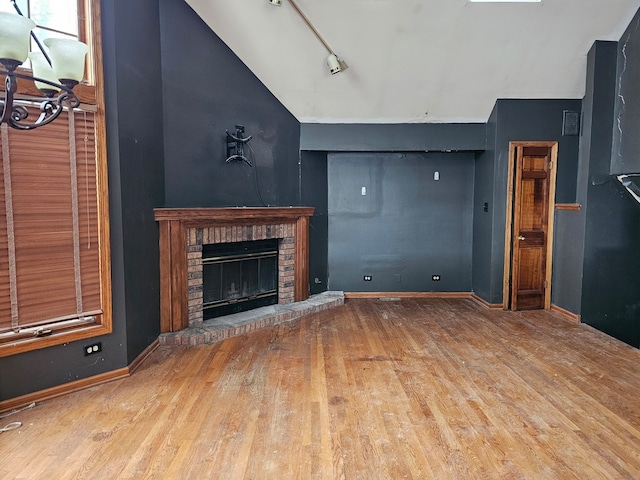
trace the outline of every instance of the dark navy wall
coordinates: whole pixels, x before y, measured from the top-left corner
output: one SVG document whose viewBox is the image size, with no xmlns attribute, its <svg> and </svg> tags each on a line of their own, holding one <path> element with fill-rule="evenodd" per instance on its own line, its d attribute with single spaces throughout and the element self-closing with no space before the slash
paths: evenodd
<svg viewBox="0 0 640 480">
<path fill-rule="evenodd" d="M 312 151 L 351 151 L 360 152 L 364 151 L 385 152 L 430 151 L 479 151 L 485 149 L 485 125 L 481 123 L 468 123 L 462 124 L 449 123 L 445 124 L 301 124 L 301 149 Z"/>
<path fill-rule="evenodd" d="M 351 152 L 355 154 L 372 153 L 372 158 L 385 151 L 392 155 L 388 158 L 406 157 L 406 152 L 435 152 L 421 157 L 438 158 L 441 152 L 469 152 L 463 158 L 473 158 L 474 152 L 484 150 L 486 146 L 485 124 L 302 124 L 300 141 L 301 153 L 301 180 L 303 204 L 316 207 L 316 215 L 311 219 L 310 240 L 310 282 L 312 294 L 326 289 L 329 276 L 331 288 L 337 289 L 343 283 L 342 278 L 349 273 L 339 264 L 340 271 L 335 269 L 330 270 L 327 261 L 329 244 L 341 255 L 352 251 L 359 255 L 359 247 L 356 236 L 353 244 L 348 244 L 349 239 L 340 239 L 341 245 L 334 244 L 336 237 L 328 238 L 327 202 L 340 202 L 333 192 L 327 199 L 327 155 L 333 157 L 339 152 Z M 394 280 L 388 291 L 404 291 L 420 289 L 448 291 L 455 285 L 468 292 L 471 287 L 466 279 L 468 264 L 456 274 L 445 274 L 441 283 L 411 281 L 406 274 L 404 280 L 401 273 L 385 273 L 376 276 L 373 282 L 364 284 L 360 280 L 348 287 L 354 291 L 368 289 L 381 288 L 383 275 L 391 274 Z M 379 226 L 372 219 L 368 228 L 385 230 L 383 217 Z M 463 247 L 462 262 L 467 262 L 466 251 L 470 248 L 469 244 Z M 420 175 L 425 162 L 419 161 L 415 174 Z M 360 182 L 359 178 L 345 176 L 346 181 Z M 402 183 L 387 188 L 403 189 Z M 466 211 L 465 216 L 471 218 L 471 211 Z M 460 158 L 448 154 L 446 158 Z M 412 216 L 408 215 L 406 221 L 412 221 Z M 430 248 L 426 243 L 422 248 L 426 250 Z M 396 282 L 399 274 L 401 283 Z M 391 267 L 397 271 L 401 267 Z M 389 249 L 397 248 L 390 244 Z M 425 212 L 427 217 L 432 214 Z"/>
<path fill-rule="evenodd" d="M 636 347 L 640 347 L 640 283 L 637 278 L 640 267 L 640 209 L 613 180 L 601 185 L 592 185 L 589 194 L 584 263 L 584 279 L 582 285 L 582 321 L 599 329 Z"/>
<path fill-rule="evenodd" d="M 577 179 L 576 202 L 581 206 L 579 211 L 556 211 L 554 268 L 553 273 L 553 303 L 579 315 L 582 311 L 583 279 L 588 281 L 589 276 L 598 273 L 593 271 L 584 276 L 585 233 L 587 213 L 589 205 L 588 194 L 592 182 L 599 183 L 608 181 L 605 168 L 593 178 L 590 169 L 590 163 L 592 158 L 606 165 L 610 159 L 611 141 L 611 131 L 614 91 L 617 42 L 596 42 L 588 53 L 585 96 L 583 102 L 579 162 Z"/>
<path fill-rule="evenodd" d="M 640 111 L 640 105 L 629 98 L 624 113 L 615 107 L 620 92 L 629 91 L 629 82 L 639 82 L 638 59 L 627 57 L 627 70 L 620 69 L 621 47 L 613 42 L 597 42 L 588 55 L 587 90 L 585 98 L 585 122 L 586 130 L 582 151 L 581 164 L 584 187 L 579 193 L 585 207 L 585 230 L 581 313 L 583 321 L 636 347 L 640 347 L 640 283 L 637 279 L 637 273 L 640 269 L 640 207 L 610 174 L 611 165 L 626 166 L 632 165 L 637 159 L 626 157 L 637 155 L 634 144 L 637 140 L 635 133 L 628 134 L 633 122 L 616 122 L 621 112 L 627 120 L 636 117 Z M 637 44 L 639 34 L 636 18 L 623 38 L 627 42 Z"/>
<path fill-rule="evenodd" d="M 123 260 L 124 303 L 126 311 L 127 351 L 127 363 L 131 363 L 140 353 L 156 339 L 159 333 L 159 269 L 158 228 L 153 215 L 153 208 L 164 202 L 163 129 L 163 108 L 158 96 L 162 84 L 160 62 L 160 30 L 158 4 L 155 0 L 139 0 L 135 2 L 113 2 L 115 12 L 113 38 L 108 38 L 108 44 L 115 44 L 115 57 L 104 69 L 115 69 L 115 83 L 108 88 L 106 97 L 108 121 L 117 123 L 117 129 L 108 130 L 110 171 L 119 168 L 119 192 L 111 197 L 112 226 L 115 218 L 121 217 L 121 237 Z M 115 297 L 114 304 L 121 308 L 122 299 Z"/>
<path fill-rule="evenodd" d="M 496 297 L 495 303 L 502 303 L 496 296 L 492 296 L 492 284 L 491 280 L 492 274 L 493 248 L 493 221 L 495 205 L 494 198 L 494 169 L 496 154 L 497 109 L 495 106 L 487 122 L 486 131 L 486 150 L 477 154 L 475 166 L 473 215 L 472 282 L 473 292 L 478 296 L 488 301 Z"/>
<path fill-rule="evenodd" d="M 579 136 L 562 136 L 563 114 L 565 110 L 581 112 L 581 100 L 523 100 L 509 99 L 498 100 L 486 131 L 495 137 L 487 139 L 488 150 L 478 158 L 476 167 L 478 171 L 476 187 L 480 189 L 475 199 L 474 212 L 482 210 L 485 202 L 489 202 L 490 211 L 488 215 L 475 216 L 474 235 L 479 243 L 474 249 L 478 255 L 490 255 L 491 260 L 477 259 L 474 265 L 474 291 L 491 304 L 501 304 L 503 300 L 504 248 L 506 220 L 506 205 L 510 141 L 558 141 L 558 164 L 556 190 L 556 203 L 574 203 L 576 196 Z M 486 181 L 491 181 L 491 187 L 487 186 Z"/>
<path fill-rule="evenodd" d="M 57 346 L 0 359 L 0 401 L 125 367 L 155 339 L 159 332 L 159 289 L 157 225 L 153 219 L 152 207 L 164 202 L 161 106 L 158 95 L 149 85 L 159 86 L 160 60 L 158 6 L 156 0 L 141 0 L 134 2 L 101 2 L 106 108 L 113 295 L 113 334 Z M 82 345 L 98 340 L 102 342 L 103 350 L 99 356 L 84 357 Z"/>
<path fill-rule="evenodd" d="M 329 270 L 329 286 L 330 290 L 392 292 L 397 291 L 446 291 L 467 292 L 471 290 L 471 256 L 474 153 L 331 153 L 328 158 Z M 440 282 L 433 282 L 431 278 L 434 274 L 442 276 Z M 372 281 L 363 281 L 363 275 L 372 275 Z M 434 180 L 435 171 L 439 174 L 439 180 Z M 362 195 L 362 187 L 366 188 L 366 195 Z"/>
<path fill-rule="evenodd" d="M 301 201 L 302 205 L 315 207 L 314 215 L 310 218 L 309 235 L 309 267 L 310 293 L 316 294 L 327 290 L 328 276 L 328 201 L 327 156 L 326 152 L 318 152 L 302 151 L 301 156 Z"/>
<path fill-rule="evenodd" d="M 640 137 L 637 133 L 640 129 L 640 90 L 637 85 L 640 74 L 640 13 L 639 9 L 618 44 L 615 107 L 613 129 L 611 164 L 611 174 L 640 173 Z"/>
<path fill-rule="evenodd" d="M 166 207 L 217 207 L 228 206 L 299 205 L 299 154 L 300 124 L 183 0 L 160 0 L 164 113 L 164 137 L 166 200 Z M 253 135 L 247 155 L 254 168 L 243 162 L 226 163 L 226 130 L 233 132 L 236 124 L 245 125 L 247 135 Z"/>
</svg>

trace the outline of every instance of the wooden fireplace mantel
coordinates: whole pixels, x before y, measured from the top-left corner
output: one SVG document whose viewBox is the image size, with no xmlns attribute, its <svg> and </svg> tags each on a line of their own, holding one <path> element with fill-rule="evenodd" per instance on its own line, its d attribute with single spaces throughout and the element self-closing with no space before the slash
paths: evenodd
<svg viewBox="0 0 640 480">
<path fill-rule="evenodd" d="M 211 226 L 212 222 L 218 225 L 243 225 L 252 224 L 259 225 L 277 223 L 284 221 L 296 221 L 301 218 L 307 218 L 313 215 L 314 207 L 232 207 L 228 208 L 154 208 L 155 220 L 160 222 L 165 221 L 179 221 L 188 226 Z"/>
<path fill-rule="evenodd" d="M 293 226 L 294 250 L 294 287 L 293 302 L 306 300 L 309 294 L 308 249 L 308 234 L 309 218 L 314 212 L 314 207 L 233 207 L 231 208 L 162 208 L 154 209 L 155 220 L 159 222 L 160 232 L 159 246 L 160 250 L 161 326 L 161 333 L 181 330 L 189 326 L 189 312 L 188 235 L 197 229 L 221 227 L 265 226 L 285 224 Z M 226 242 L 236 241 L 229 237 Z"/>
</svg>

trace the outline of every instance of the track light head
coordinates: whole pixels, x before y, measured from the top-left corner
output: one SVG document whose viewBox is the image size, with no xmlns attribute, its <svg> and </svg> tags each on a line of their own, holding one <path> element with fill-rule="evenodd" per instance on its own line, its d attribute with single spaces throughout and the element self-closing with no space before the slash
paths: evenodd
<svg viewBox="0 0 640 480">
<path fill-rule="evenodd" d="M 327 64 L 330 70 L 330 74 L 335 74 L 341 71 L 342 70 L 340 66 L 339 61 L 336 55 L 332 53 L 327 57 Z"/>
<path fill-rule="evenodd" d="M 338 58 L 336 54 L 332 53 L 327 57 L 327 64 L 329 68 L 332 75 L 340 72 L 347 68 L 346 64 Z"/>
<path fill-rule="evenodd" d="M 280 6 L 282 5 L 282 0 L 269 0 L 269 2 L 271 5 Z"/>
</svg>

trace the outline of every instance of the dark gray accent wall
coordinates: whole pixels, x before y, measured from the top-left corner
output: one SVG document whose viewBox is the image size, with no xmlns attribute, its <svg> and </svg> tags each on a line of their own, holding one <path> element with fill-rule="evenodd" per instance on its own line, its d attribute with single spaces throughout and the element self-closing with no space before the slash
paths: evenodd
<svg viewBox="0 0 640 480">
<path fill-rule="evenodd" d="M 555 212 L 554 245 L 552 280 L 552 304 L 575 314 L 580 314 L 582 293 L 581 285 L 582 281 L 582 257 L 584 249 L 584 216 L 582 212 L 558 210 Z"/>
<path fill-rule="evenodd" d="M 474 241 L 479 243 L 474 248 L 474 254 L 483 256 L 490 255 L 490 263 L 484 258 L 474 259 L 474 290 L 480 297 L 493 304 L 501 304 L 503 299 L 504 258 L 506 218 L 506 206 L 510 141 L 559 141 L 556 192 L 556 203 L 575 203 L 576 194 L 579 136 L 563 136 L 563 114 L 564 110 L 581 112 L 581 100 L 536 100 L 504 99 L 497 102 L 488 124 L 487 132 L 496 137 L 487 137 L 488 150 L 478 157 L 476 167 L 478 171 L 476 178 L 476 186 L 479 190 L 476 195 L 474 209 L 476 213 L 474 228 Z M 483 207 L 485 202 L 489 202 L 489 215 L 476 215 Z M 554 262 L 558 258 L 554 253 Z M 490 187 L 485 182 L 491 182 Z"/>
<path fill-rule="evenodd" d="M 164 101 L 164 133 L 166 207 L 215 207 L 232 206 L 299 205 L 299 152 L 300 130 L 299 123 L 183 0 L 160 0 L 160 11 L 162 54 L 162 94 Z M 248 159 L 255 167 L 238 160 L 226 164 L 226 130 L 233 132 L 237 124 L 245 126 L 245 133 L 253 137 L 246 151 Z"/>
<path fill-rule="evenodd" d="M 413 151 L 479 151 L 485 149 L 485 124 L 477 123 L 453 124 L 301 124 L 301 130 L 300 149 L 305 150 L 328 151 L 365 151 L 390 152 Z"/>
<path fill-rule="evenodd" d="M 493 228 L 495 204 L 494 199 L 494 169 L 496 154 L 497 105 L 493 110 L 488 120 L 486 129 L 487 145 L 486 150 L 477 154 L 475 166 L 473 215 L 473 241 L 472 256 L 473 260 L 472 271 L 472 289 L 476 295 L 488 301 L 495 297 L 495 303 L 499 303 L 496 295 L 492 295 L 492 264 L 494 260 L 493 247 Z"/>
<path fill-rule="evenodd" d="M 467 292 L 471 290 L 471 262 L 474 153 L 330 153 L 328 157 L 329 275 L 330 290 L 392 292 L 410 291 Z M 432 275 L 440 275 L 440 282 L 432 282 Z M 364 275 L 372 275 L 372 281 L 363 281 Z M 439 176 L 439 180 L 434 180 L 435 171 Z"/>
<path fill-rule="evenodd" d="M 315 207 L 314 215 L 310 218 L 309 235 L 309 266 L 310 294 L 316 294 L 327 290 L 328 278 L 328 201 L 327 156 L 326 152 L 316 152 L 302 151 L 301 156 L 301 204 L 307 206 Z"/>
<path fill-rule="evenodd" d="M 582 321 L 599 329 L 636 347 L 640 347 L 640 283 L 637 279 L 637 273 L 640 269 L 640 207 L 609 173 L 612 165 L 628 165 L 627 156 L 635 155 L 632 145 L 636 142 L 635 135 L 627 135 L 616 138 L 618 110 L 614 109 L 621 75 L 625 75 L 625 82 L 640 81 L 640 71 L 630 76 L 631 69 L 624 72 L 615 69 L 619 63 L 620 47 L 614 42 L 596 42 L 588 57 L 587 88 L 585 99 L 585 132 L 581 160 L 581 177 L 584 187 L 578 191 L 585 208 L 585 226 L 581 312 Z M 640 105 L 629 102 L 626 106 L 627 119 L 640 113 Z M 634 27 L 631 32 L 632 38 L 625 35 L 626 41 L 636 41 L 640 32 Z M 619 148 L 611 148 L 614 141 L 620 142 Z M 631 124 L 624 124 L 625 130 L 629 128 Z"/>
<path fill-rule="evenodd" d="M 327 155 L 333 156 L 339 152 L 355 152 L 390 153 L 394 156 L 406 154 L 397 152 L 470 152 L 481 151 L 486 148 L 485 125 L 476 123 L 466 124 L 302 124 L 300 132 L 302 203 L 316 207 L 316 215 L 311 219 L 310 258 L 310 284 L 312 293 L 326 290 L 328 284 L 337 289 L 343 283 L 336 281 L 344 275 L 338 271 L 330 270 L 327 259 L 329 245 L 334 246 L 335 237 L 328 238 L 327 201 L 339 201 L 335 198 L 327 199 Z M 407 291 L 417 289 L 448 291 L 454 283 L 468 292 L 471 287 L 464 281 L 458 281 L 453 279 L 465 277 L 467 265 L 459 275 L 448 275 L 440 283 L 423 285 L 419 282 L 412 281 L 405 275 L 404 284 L 393 282 L 388 291 Z M 381 282 L 379 274 L 372 283 L 352 285 L 348 287 L 354 291 L 373 288 L 375 282 Z M 341 246 L 333 251 L 358 251 L 358 245 Z M 372 219 L 369 228 L 383 228 L 384 222 L 378 227 Z M 395 279 L 402 278 L 402 274 L 393 274 Z M 401 189 L 403 185 L 398 185 L 393 188 Z M 447 155 L 448 160 L 457 157 Z M 472 212 L 464 212 L 470 218 Z M 381 288 L 382 284 L 378 283 L 377 288 Z M 464 245 L 465 250 L 471 247 Z"/>
<path fill-rule="evenodd" d="M 613 180 L 604 184 L 591 186 L 589 194 L 589 206 L 587 218 L 584 264 L 584 279 L 582 285 L 582 321 L 636 347 L 640 347 L 640 286 L 637 278 L 640 267 L 640 209 Z"/>
<path fill-rule="evenodd" d="M 160 30 L 158 4 L 155 0 L 141 0 L 134 2 L 113 2 L 115 14 L 113 37 L 107 37 L 107 44 L 115 44 L 115 54 L 112 61 L 104 67 L 108 71 L 115 68 L 115 85 L 112 81 L 107 89 L 107 113 L 110 124 L 117 123 L 117 130 L 110 128 L 108 132 L 109 144 L 109 161 L 111 172 L 119 168 L 119 191 L 111 196 L 112 225 L 116 226 L 115 218 L 121 221 L 122 249 L 122 280 L 124 284 L 124 299 L 114 296 L 114 304 L 119 310 L 124 302 L 127 334 L 127 364 L 131 363 L 159 335 L 159 269 L 158 228 L 153 215 L 153 208 L 164 202 L 163 108 L 159 96 L 162 81 L 160 63 Z"/>
<path fill-rule="evenodd" d="M 615 104 L 610 174 L 640 173 L 640 136 L 636 133 L 640 131 L 640 90 L 637 85 L 640 77 L 640 9 L 634 17 L 618 44 Z"/>
<path fill-rule="evenodd" d="M 577 171 L 578 163 L 579 136 L 563 136 L 563 112 L 566 110 L 580 113 L 582 106 L 581 100 L 538 100 L 506 99 L 497 101 L 497 110 L 498 114 L 496 131 L 497 153 L 501 168 L 495 173 L 501 177 L 496 179 L 496 183 L 501 185 L 506 197 L 506 190 L 507 170 L 503 167 L 508 166 L 509 141 L 558 141 L 558 158 L 555 203 L 574 203 L 576 199 Z"/>
<path fill-rule="evenodd" d="M 604 159 L 605 165 L 608 161 L 611 144 L 610 126 L 611 128 L 615 75 L 615 69 L 617 42 L 596 42 L 588 53 L 585 96 L 583 100 L 579 162 L 577 178 L 576 201 L 580 206 L 580 212 L 566 211 L 556 211 L 554 268 L 553 273 L 553 303 L 567 310 L 578 314 L 582 312 L 583 284 L 583 262 L 585 250 L 585 233 L 587 212 L 589 207 L 588 192 L 592 181 L 597 183 L 608 180 L 606 172 L 602 172 L 591 179 L 590 164 L 591 158 Z"/>
<path fill-rule="evenodd" d="M 113 334 L 84 341 L 74 342 L 0 359 L 0 400 L 12 398 L 125 367 L 156 338 L 159 332 L 159 287 L 157 226 L 153 219 L 152 206 L 164 203 L 162 135 L 162 104 L 158 90 L 149 89 L 149 84 L 157 87 L 161 84 L 158 6 L 156 0 L 140 0 L 136 2 L 101 2 L 106 101 L 109 195 L 111 234 L 113 313 Z M 102 341 L 102 352 L 99 356 L 84 357 L 83 344 Z"/>
</svg>

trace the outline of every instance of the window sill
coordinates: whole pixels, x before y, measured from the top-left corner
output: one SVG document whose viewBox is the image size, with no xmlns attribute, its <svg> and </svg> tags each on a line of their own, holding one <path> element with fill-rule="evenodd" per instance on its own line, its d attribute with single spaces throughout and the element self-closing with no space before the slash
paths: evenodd
<svg viewBox="0 0 640 480">
<path fill-rule="evenodd" d="M 53 333 L 47 336 L 24 338 L 14 341 L 7 340 L 0 345 L 0 357 L 4 357 L 18 354 L 62 344 L 76 341 L 112 333 L 111 325 L 94 324 L 89 326 L 76 327 L 76 328 Z"/>
</svg>

